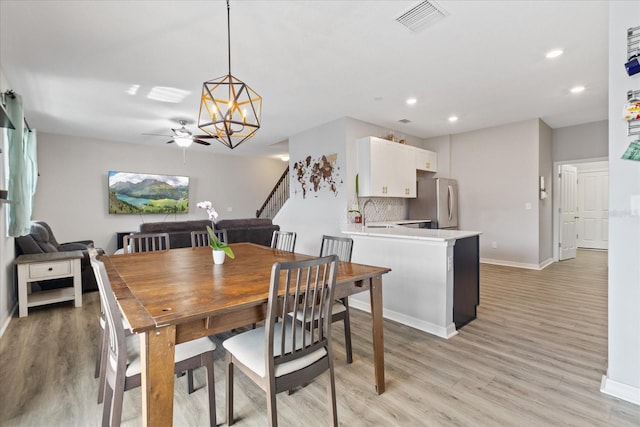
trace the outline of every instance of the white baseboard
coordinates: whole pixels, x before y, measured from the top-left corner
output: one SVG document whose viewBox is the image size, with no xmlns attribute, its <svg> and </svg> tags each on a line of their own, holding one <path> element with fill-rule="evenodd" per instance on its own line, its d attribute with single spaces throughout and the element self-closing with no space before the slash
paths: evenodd
<svg viewBox="0 0 640 427">
<path fill-rule="evenodd" d="M 480 258 L 481 263 L 504 266 L 536 270 L 541 270 L 545 268 L 554 262 L 553 258 L 549 258 L 541 263 L 539 264 L 534 264 L 522 263 L 500 260 L 490 259 L 484 258 Z"/>
<path fill-rule="evenodd" d="M 552 257 L 551 257 L 541 263 L 539 267 L 539 270 L 541 270 L 554 263 L 554 261 Z"/>
<path fill-rule="evenodd" d="M 454 323 L 452 323 L 446 327 L 439 326 L 429 322 L 387 309 L 383 309 L 383 317 L 411 327 L 431 334 L 443 338 L 448 339 L 458 334 Z M 355 308 L 370 313 L 370 304 L 353 299 L 349 299 L 349 308 Z"/>
<path fill-rule="evenodd" d="M 18 306 L 17 302 L 10 311 L 9 314 L 2 325 L 0 329 L 0 336 L 1 338 L 8 327 L 18 307 Z"/>
<path fill-rule="evenodd" d="M 612 380 L 607 377 L 607 375 L 603 375 L 602 378 L 600 390 L 601 392 L 626 401 L 640 406 L 640 388 L 635 387 Z"/>
</svg>

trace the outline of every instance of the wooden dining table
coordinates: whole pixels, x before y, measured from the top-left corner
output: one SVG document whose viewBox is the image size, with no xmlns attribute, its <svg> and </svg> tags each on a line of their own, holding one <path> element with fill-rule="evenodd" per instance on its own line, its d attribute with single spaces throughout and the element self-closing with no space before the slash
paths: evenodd
<svg viewBox="0 0 640 427">
<path fill-rule="evenodd" d="M 174 353 L 176 344 L 250 325 L 265 319 L 272 265 L 276 262 L 298 261 L 312 258 L 311 256 L 277 250 L 251 243 L 230 244 L 235 254 L 235 259 L 227 258 L 223 264 L 214 265 L 210 247 L 172 249 L 163 251 L 106 256 L 102 257 L 118 303 L 133 332 L 139 334 L 141 342 L 143 424 L 150 426 L 170 426 L 173 420 L 174 380 Z M 373 343 L 374 382 L 376 393 L 381 394 L 385 389 L 381 276 L 391 270 L 387 268 L 344 262 L 339 262 L 335 294 L 336 299 L 366 291 L 370 294 Z"/>
</svg>

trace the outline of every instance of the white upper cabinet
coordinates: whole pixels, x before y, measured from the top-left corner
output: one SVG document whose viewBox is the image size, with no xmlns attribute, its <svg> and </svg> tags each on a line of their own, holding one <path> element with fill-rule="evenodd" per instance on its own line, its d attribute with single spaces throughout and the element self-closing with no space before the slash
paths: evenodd
<svg viewBox="0 0 640 427">
<path fill-rule="evenodd" d="M 416 188 L 415 147 L 405 145 L 374 137 L 368 137 L 357 140 L 357 162 L 359 178 L 359 197 L 391 197 L 416 198 Z"/>
<path fill-rule="evenodd" d="M 427 150 L 416 148 L 415 151 L 415 159 L 416 169 L 418 170 L 430 172 L 437 172 L 437 153 Z"/>
</svg>

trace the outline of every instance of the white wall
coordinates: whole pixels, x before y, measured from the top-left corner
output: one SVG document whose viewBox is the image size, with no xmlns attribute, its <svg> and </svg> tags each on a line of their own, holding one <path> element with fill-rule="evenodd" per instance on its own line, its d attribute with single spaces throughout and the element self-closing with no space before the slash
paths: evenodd
<svg viewBox="0 0 640 427">
<path fill-rule="evenodd" d="M 458 180 L 459 190 L 459 229 L 481 231 L 480 246 L 481 258 L 485 260 L 498 260 L 502 263 L 536 268 L 539 264 L 539 229 L 538 186 L 539 154 L 539 119 L 525 121 L 469 132 L 451 136 L 451 177 Z M 530 210 L 524 209 L 527 203 L 531 204 Z M 496 242 L 497 248 L 492 248 L 492 242 Z"/>
<path fill-rule="evenodd" d="M 619 158 L 631 141 L 637 138 L 627 136 L 626 122 L 620 118 L 620 111 L 626 100 L 626 92 L 630 90 L 640 90 L 640 75 L 627 76 L 623 65 L 626 61 L 626 29 L 638 25 L 640 14 L 640 2 L 628 2 L 614 1 L 609 4 L 609 164 L 610 179 L 609 184 L 609 268 L 608 369 L 602 383 L 602 391 L 640 405 L 640 163 Z"/>
<path fill-rule="evenodd" d="M 550 264 L 553 260 L 553 218 L 552 203 L 553 199 L 552 195 L 553 191 L 552 185 L 553 179 L 552 148 L 552 129 L 545 123 L 539 119 L 539 154 L 538 175 L 544 177 L 547 198 L 542 201 L 538 196 L 539 231 L 539 262 L 541 265 Z"/>
<path fill-rule="evenodd" d="M 603 158 L 608 157 L 608 121 L 604 120 L 567 127 L 552 129 L 553 147 L 552 157 L 554 162 L 568 160 Z M 620 118 L 616 117 L 616 123 Z"/>
<path fill-rule="evenodd" d="M 319 252 L 322 234 L 339 235 L 342 223 L 346 220 L 345 212 L 355 200 L 356 150 L 356 139 L 368 136 L 385 136 L 389 129 L 350 118 L 345 117 L 289 137 L 289 143 L 291 176 L 291 197 L 285 206 L 273 220 L 285 230 L 297 232 L 296 252 L 315 255 Z M 303 198 L 293 169 L 295 162 L 303 160 L 308 156 L 315 158 L 333 153 L 337 154 L 336 166 L 339 170 L 340 178 L 337 182 L 337 192 L 321 191 Z M 421 140 L 410 135 L 403 134 L 407 144 L 417 146 L 421 145 Z"/>
<path fill-rule="evenodd" d="M 8 325 L 13 311 L 17 306 L 17 296 L 14 275 L 15 268 L 13 262 L 15 257 L 14 238 L 7 237 L 7 214 L 8 210 L 6 204 L 0 204 L 0 337 Z M 7 189 L 7 180 L 5 180 L 5 162 L 7 158 L 8 146 L 2 143 L 3 139 L 0 135 L 0 149 L 2 152 L 0 155 L 0 189 Z M 3 70 L 0 67 L 0 92 L 4 92 L 11 88 L 5 77 Z M 0 128 L 0 132 L 5 131 Z"/>
<path fill-rule="evenodd" d="M 290 198 L 283 209 L 274 217 L 274 222 L 280 225 L 281 229 L 287 231 L 297 232 L 296 252 L 316 255 L 319 251 L 322 234 L 340 235 L 340 226 L 349 195 L 349 179 L 346 164 L 345 119 L 340 119 L 335 121 L 289 137 L 289 147 L 291 179 L 290 188 Z M 308 155 L 313 159 L 332 154 L 337 155 L 332 175 L 336 180 L 337 190 L 333 192 L 323 188 L 316 192 L 311 190 L 303 197 L 300 183 L 294 166 L 296 162 L 304 162 Z"/>
<path fill-rule="evenodd" d="M 279 160 L 220 155 L 187 149 L 185 164 L 181 148 L 174 146 L 155 147 L 50 134 L 38 133 L 38 146 L 39 178 L 34 207 L 33 219 L 48 221 L 59 242 L 87 239 L 93 239 L 96 245 L 111 253 L 116 249 L 115 232 L 137 230 L 140 222 L 176 221 L 198 219 L 206 219 L 206 213 L 195 206 L 198 201 L 210 200 L 220 215 L 220 219 L 253 217 L 286 167 L 285 163 Z M 176 175 L 185 175 L 190 177 L 189 213 L 180 215 L 120 215 L 108 214 L 107 175 L 109 170 Z"/>
</svg>

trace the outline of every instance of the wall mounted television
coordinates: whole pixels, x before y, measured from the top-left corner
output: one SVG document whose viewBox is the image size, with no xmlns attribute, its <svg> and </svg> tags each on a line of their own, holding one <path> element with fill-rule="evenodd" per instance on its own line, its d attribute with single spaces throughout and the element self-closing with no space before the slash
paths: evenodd
<svg viewBox="0 0 640 427">
<path fill-rule="evenodd" d="M 166 214 L 189 213 L 189 177 L 169 175 L 136 173 L 113 171 L 108 172 L 108 208 L 110 214 Z"/>
</svg>

